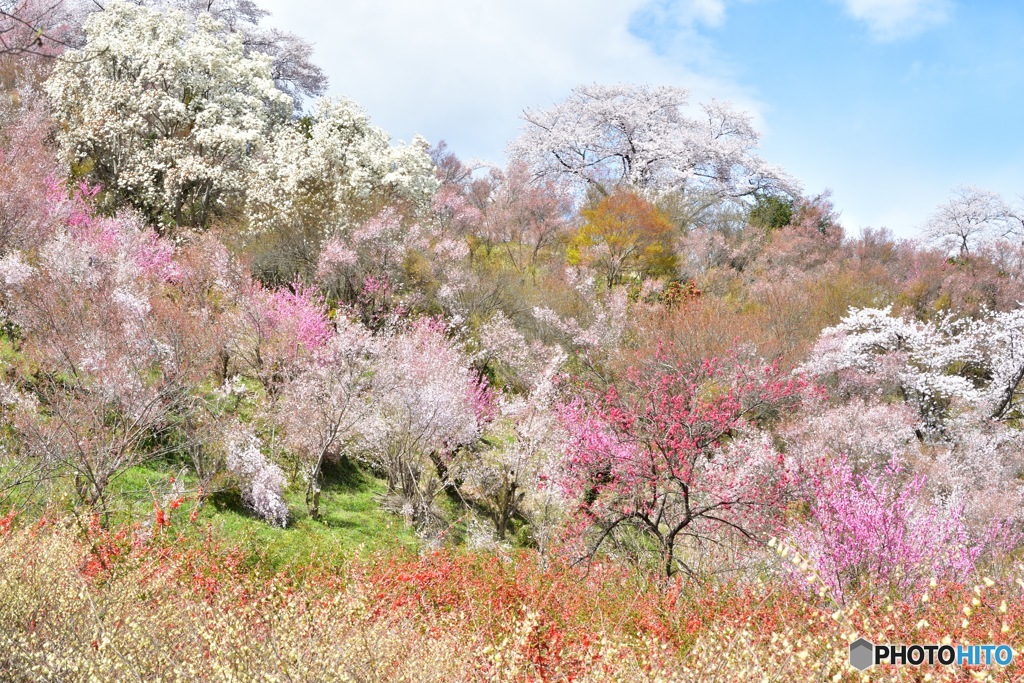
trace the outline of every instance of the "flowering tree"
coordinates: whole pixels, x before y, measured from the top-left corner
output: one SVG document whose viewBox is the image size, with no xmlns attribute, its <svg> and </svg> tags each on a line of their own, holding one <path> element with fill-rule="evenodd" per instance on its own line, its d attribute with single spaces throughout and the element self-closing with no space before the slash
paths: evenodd
<svg viewBox="0 0 1024 683">
<path fill-rule="evenodd" d="M 196 348 L 175 341 L 161 321 L 164 312 L 157 304 L 162 287 L 174 279 L 173 246 L 125 218 L 101 219 L 91 215 L 80 195 L 71 201 L 55 194 L 53 211 L 60 217 L 52 236 L 31 253 L 9 252 L 3 259 L 2 275 L 7 302 L 6 315 L 20 329 L 21 349 L 36 367 L 32 390 L 38 399 L 38 412 L 17 424 L 29 448 L 37 457 L 72 473 L 81 502 L 108 512 L 107 487 L 123 470 L 166 452 L 172 414 L 189 385 L 204 373 L 202 354 L 190 354 Z"/>
<path fill-rule="evenodd" d="M 495 374 L 506 387 L 513 387 L 531 392 L 551 380 L 552 367 L 564 360 L 564 354 L 556 347 L 550 347 L 538 341 L 528 341 L 524 335 L 503 312 L 498 311 L 479 329 L 477 363 Z"/>
<path fill-rule="evenodd" d="M 967 257 L 972 250 L 1005 236 L 1012 231 L 1016 222 L 1011 207 L 998 194 L 972 186 L 961 186 L 956 188 L 948 202 L 938 207 L 925 223 L 924 230 L 925 238 L 949 251 L 957 251 L 960 257 Z"/>
<path fill-rule="evenodd" d="M 301 370 L 284 386 L 276 408 L 278 419 L 286 431 L 285 445 L 297 455 L 306 484 L 306 504 L 311 517 L 319 518 L 320 477 L 324 461 L 330 457 L 338 457 L 344 447 L 355 441 L 360 424 L 369 412 L 364 396 L 370 385 L 371 368 L 367 352 L 369 340 L 365 332 L 356 325 L 336 320 L 338 329 L 319 351 L 303 362 Z"/>
<path fill-rule="evenodd" d="M 583 188 L 592 187 L 607 195 L 615 184 L 623 183 L 657 193 L 684 191 L 693 193 L 708 192 L 721 197 L 743 196 L 774 188 L 793 189 L 796 183 L 753 153 L 759 140 L 748 116 L 714 100 L 699 106 L 696 117 L 686 115 L 689 93 L 683 88 L 640 85 L 590 85 L 576 87 L 565 101 L 547 110 L 527 110 L 522 117 L 527 122 L 520 137 L 510 145 L 511 154 L 524 160 L 538 176 L 566 176 Z"/>
<path fill-rule="evenodd" d="M 845 387 L 855 390 L 859 387 L 882 393 L 893 392 L 916 403 L 929 426 L 937 427 L 944 418 L 949 401 L 958 400 L 1001 420 L 1014 419 L 1021 414 L 1021 386 L 1024 381 L 1024 310 L 987 313 L 978 321 L 950 316 L 930 324 L 891 315 L 891 306 L 883 309 L 853 309 L 838 325 L 823 331 L 811 358 L 803 367 L 807 372 L 838 376 Z"/>
<path fill-rule="evenodd" d="M 529 523 L 530 538 L 544 548 L 550 534 L 550 521 L 561 508 L 561 497 L 553 486 L 545 485 L 555 479 L 561 434 L 554 410 L 557 398 L 556 375 L 565 358 L 564 354 L 556 354 L 548 359 L 546 366 L 539 368 L 526 396 L 502 395 L 498 402 L 498 415 L 495 428 L 497 445 L 483 451 L 475 461 L 466 467 L 465 481 L 467 490 L 471 491 L 493 522 L 498 540 L 504 539 L 515 519 Z"/>
<path fill-rule="evenodd" d="M 332 327 L 323 298 L 314 288 L 295 283 L 290 288 L 268 289 L 256 282 L 247 282 L 247 290 L 234 314 L 232 337 L 232 352 L 240 361 L 244 369 L 256 377 L 271 394 L 276 394 L 289 375 L 300 370 L 300 361 L 323 348 L 332 339 Z"/>
<path fill-rule="evenodd" d="M 268 263 L 266 268 L 313 274 L 322 242 L 333 235 L 348 240 L 354 228 L 390 204 L 428 210 L 431 197 L 438 184 L 425 140 L 418 137 L 409 145 L 391 146 L 388 134 L 371 124 L 366 114 L 350 100 L 318 100 L 312 117 L 298 121 L 279 130 L 263 155 L 250 184 L 249 199 L 249 230 L 253 237 L 274 246 L 276 263 Z"/>
<path fill-rule="evenodd" d="M 561 405 L 558 413 L 569 436 L 563 463 L 565 493 L 579 504 L 580 519 L 595 532 L 589 543 L 588 556 L 607 541 L 625 542 L 632 532 L 657 546 L 665 573 L 671 576 L 680 568 L 690 569 L 677 552 L 684 537 L 716 543 L 733 533 L 752 540 L 770 523 L 787 487 L 789 475 L 781 457 L 766 440 L 757 437 L 756 422 L 787 406 L 804 383 L 784 376 L 776 367 L 755 368 L 705 359 L 695 370 L 675 365 L 665 355 L 653 369 L 631 368 L 623 385 L 602 391 L 591 388 L 585 401 L 580 399 Z"/>
<path fill-rule="evenodd" d="M 583 309 L 575 317 L 562 315 L 545 306 L 538 306 L 533 309 L 533 316 L 542 327 L 567 350 L 573 351 L 590 368 L 599 367 L 602 361 L 615 354 L 626 330 L 629 319 L 630 307 L 627 294 L 622 287 L 608 292 L 606 288 L 596 288 L 594 276 L 585 269 L 577 270 L 566 268 L 566 276 Z"/>
<path fill-rule="evenodd" d="M 818 573 L 837 599 L 844 602 L 860 587 L 874 592 L 896 590 L 904 597 L 922 588 L 931 577 L 967 581 L 985 545 L 971 536 L 965 523 L 962 505 L 946 505 L 930 500 L 924 488 L 926 479 L 919 475 L 907 479 L 898 463 L 894 462 L 874 473 L 855 475 L 851 466 L 842 458 L 835 458 L 812 482 L 809 494 L 811 518 L 792 527 L 790 533 L 793 541 L 813 562 Z"/>
<path fill-rule="evenodd" d="M 296 111 L 300 111 L 303 97 L 314 97 L 322 94 L 326 88 L 327 78 L 321 69 L 311 61 L 313 45 L 295 35 L 275 28 L 265 29 L 259 26 L 260 22 L 270 14 L 251 0 L 145 0 L 144 4 L 165 12 L 176 10 L 183 12 L 194 21 L 203 14 L 209 14 L 223 24 L 225 30 L 241 36 L 247 55 L 260 54 L 271 57 L 271 73 L 277 87 L 295 100 Z"/>
<path fill-rule="evenodd" d="M 68 207 L 67 203 L 58 201 L 57 196 L 65 190 L 52 180 L 59 175 L 59 168 L 46 141 L 53 131 L 43 103 L 39 97 L 22 98 L 23 105 L 9 112 L 0 108 L 0 163 L 6 170 L 0 177 L 0 254 L 6 254 L 10 249 L 30 250 L 48 238 L 61 222 L 61 216 Z"/>
<path fill-rule="evenodd" d="M 241 35 L 223 32 L 224 25 L 206 13 L 192 21 L 180 11 L 162 12 L 117 0 L 112 0 L 103 11 L 92 14 L 85 24 L 85 52 L 89 58 L 59 60 L 46 86 L 61 132 L 58 137 L 62 155 L 72 174 L 102 185 L 117 205 L 127 204 L 141 210 L 151 223 L 204 226 L 229 197 L 243 190 L 254 152 L 261 148 L 272 128 L 289 119 L 293 100 L 274 86 L 270 57 L 247 53 Z"/>
<path fill-rule="evenodd" d="M 461 463 L 457 456 L 478 440 L 491 413 L 491 394 L 470 369 L 468 359 L 446 336 L 443 326 L 434 321 L 424 320 L 412 325 L 410 329 L 388 335 L 380 340 L 371 394 L 373 412 L 363 429 L 364 457 L 386 475 L 389 492 L 398 496 L 404 514 L 420 528 L 431 521 L 433 499 L 444 489 L 452 490 Z"/>
<path fill-rule="evenodd" d="M 260 449 L 260 442 L 250 429 L 237 426 L 228 436 L 226 441 L 227 453 L 226 460 L 227 470 L 238 479 L 244 501 L 261 518 L 274 525 L 283 527 L 288 523 L 289 511 L 282 495 L 285 484 L 285 476 L 280 467 L 267 459 Z"/>
<path fill-rule="evenodd" d="M 0 4 L 0 55 L 30 55 L 54 58 L 68 47 L 74 46 L 75 41 L 68 23 L 74 16 L 62 0 L 3 0 Z"/>
<path fill-rule="evenodd" d="M 818 409 L 810 409 L 806 402 L 800 415 L 781 427 L 778 434 L 785 441 L 787 454 L 806 464 L 814 463 L 821 457 L 844 457 L 857 474 L 886 466 L 895 458 L 903 457 L 917 449 L 920 419 L 913 408 L 902 403 L 867 402 L 858 395 L 836 405 L 830 405 L 824 400 Z"/>
<path fill-rule="evenodd" d="M 323 246 L 317 266 L 318 281 L 352 301 L 360 293 L 377 284 L 382 287 L 396 287 L 401 285 L 404 279 L 406 258 L 413 252 L 424 253 L 429 249 L 428 235 L 419 224 L 403 221 L 402 216 L 391 207 L 386 207 L 381 212 L 342 234 L 331 237 Z"/>
<path fill-rule="evenodd" d="M 478 206 L 479 214 L 477 233 L 490 252 L 499 251 L 514 271 L 522 276 L 528 274 L 536 278 L 537 268 L 546 251 L 552 248 L 559 237 L 568 227 L 566 218 L 570 213 L 568 196 L 562 187 L 552 179 L 534 183 L 528 167 L 520 161 L 512 161 L 505 170 L 492 169 L 487 179 L 476 181 L 471 189 L 471 207 Z"/>
</svg>

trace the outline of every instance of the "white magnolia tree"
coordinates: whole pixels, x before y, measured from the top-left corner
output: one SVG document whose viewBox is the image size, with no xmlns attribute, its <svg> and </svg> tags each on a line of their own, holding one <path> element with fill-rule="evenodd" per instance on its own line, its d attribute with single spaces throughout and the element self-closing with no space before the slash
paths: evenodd
<svg viewBox="0 0 1024 683">
<path fill-rule="evenodd" d="M 103 11 L 92 14 L 86 22 L 84 55 L 58 60 L 46 88 L 61 129 L 58 138 L 61 154 L 74 174 L 106 188 L 118 204 L 127 203 L 142 211 L 152 223 L 205 225 L 225 199 L 244 190 L 255 153 L 264 145 L 272 129 L 288 120 L 293 110 L 293 100 L 275 86 L 270 56 L 247 52 L 242 34 L 225 31 L 225 25 L 206 13 L 192 19 L 176 9 L 164 12 L 116 0 L 112 0 Z"/>
<path fill-rule="evenodd" d="M 259 53 L 271 57 L 271 73 L 278 88 L 294 99 L 297 110 L 301 110 L 303 98 L 322 95 L 327 88 L 327 77 L 319 67 L 312 62 L 312 44 L 293 34 L 273 28 L 261 28 L 260 21 L 271 14 L 251 0 L 136 0 L 136 4 L 140 4 L 164 11 L 179 10 L 194 20 L 204 14 L 209 14 L 222 23 L 224 31 L 241 35 L 247 56 Z M 100 7 L 94 4 L 93 9 Z"/>
<path fill-rule="evenodd" d="M 625 183 L 655 193 L 682 192 L 732 198 L 767 190 L 796 190 L 796 183 L 780 169 L 769 164 L 754 153 L 760 139 L 747 114 L 734 110 L 729 104 L 713 100 L 690 109 L 688 90 L 677 87 L 624 84 L 611 86 L 589 85 L 576 87 L 565 101 L 544 110 L 526 110 L 522 117 L 527 122 L 521 135 L 510 145 L 510 154 L 527 162 L 538 177 L 568 177 L 582 189 L 596 188 L 601 194 L 609 194 L 614 184 Z"/>
<path fill-rule="evenodd" d="M 417 136 L 410 145 L 391 146 L 388 133 L 371 124 L 367 115 L 351 100 L 318 100 L 312 117 L 297 121 L 278 131 L 267 148 L 251 183 L 249 197 L 250 231 L 254 238 L 264 239 L 273 236 L 293 268 L 314 268 L 321 243 L 330 236 L 345 235 L 385 206 L 400 205 L 426 210 L 438 186 L 425 139 Z"/>
</svg>

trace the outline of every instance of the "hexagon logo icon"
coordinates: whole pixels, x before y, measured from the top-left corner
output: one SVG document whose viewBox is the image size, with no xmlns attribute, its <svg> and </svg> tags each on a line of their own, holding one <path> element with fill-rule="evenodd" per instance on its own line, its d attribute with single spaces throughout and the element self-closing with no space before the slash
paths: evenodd
<svg viewBox="0 0 1024 683">
<path fill-rule="evenodd" d="M 874 665 L 874 645 L 870 642 L 863 638 L 860 638 L 849 645 L 849 651 L 850 665 L 859 670 L 863 671 Z"/>
</svg>

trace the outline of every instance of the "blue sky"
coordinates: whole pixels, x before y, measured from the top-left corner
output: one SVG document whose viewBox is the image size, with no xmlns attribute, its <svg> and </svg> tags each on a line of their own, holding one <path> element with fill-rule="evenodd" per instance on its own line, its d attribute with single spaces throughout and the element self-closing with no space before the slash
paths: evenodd
<svg viewBox="0 0 1024 683">
<path fill-rule="evenodd" d="M 1014 198 L 1024 192 L 1024 139 L 1019 126 L 1024 96 L 1024 3 L 1004 0 L 602 0 L 270 0 L 271 22 L 315 42 L 317 60 L 331 76 L 331 94 L 350 97 L 365 107 L 373 121 L 404 141 L 421 132 L 431 143 L 443 138 L 460 157 L 502 161 L 506 144 L 518 133 L 522 108 L 552 105 L 579 83 L 643 82 L 687 86 L 696 101 L 712 97 L 730 100 L 752 113 L 762 134 L 762 155 L 799 178 L 810 195 L 830 187 L 847 230 L 885 226 L 902 236 L 913 236 L 926 216 L 957 184 L 975 184 Z"/>
</svg>

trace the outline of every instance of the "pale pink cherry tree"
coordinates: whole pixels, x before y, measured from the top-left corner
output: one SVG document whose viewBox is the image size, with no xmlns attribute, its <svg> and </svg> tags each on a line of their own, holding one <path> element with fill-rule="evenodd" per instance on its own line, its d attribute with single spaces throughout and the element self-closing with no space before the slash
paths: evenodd
<svg viewBox="0 0 1024 683">
<path fill-rule="evenodd" d="M 68 206 L 61 200 L 56 210 L 67 210 L 53 236 L 32 253 L 11 252 L 5 257 L 4 280 L 7 297 L 7 316 L 21 329 L 21 349 L 36 365 L 36 380 L 31 388 L 40 400 L 35 419 L 19 423 L 28 448 L 39 457 L 72 474 L 80 501 L 101 510 L 105 519 L 110 507 L 106 490 L 112 480 L 128 468 L 162 454 L 163 437 L 171 428 L 170 417 L 193 377 L 183 370 L 191 362 L 179 356 L 184 351 L 161 338 L 152 302 L 162 287 L 174 279 L 173 248 L 128 218 L 96 218 L 80 202 Z"/>
<path fill-rule="evenodd" d="M 0 165 L 6 170 L 0 177 L 0 255 L 11 249 L 32 249 L 48 238 L 61 223 L 61 217 L 78 198 L 67 199 L 65 188 L 53 180 L 60 175 L 60 169 L 46 141 L 52 133 L 52 125 L 40 96 L 29 92 L 18 92 L 19 107 L 0 105 Z"/>
<path fill-rule="evenodd" d="M 773 281 L 798 280 L 812 273 L 822 273 L 835 266 L 844 254 L 844 232 L 831 200 L 830 191 L 825 192 L 813 198 L 801 199 L 795 202 L 793 217 L 790 224 L 771 231 L 770 238 L 757 258 L 755 266 L 774 274 Z"/>
<path fill-rule="evenodd" d="M 947 202 L 939 206 L 928 218 L 923 227 L 924 238 L 949 252 L 955 252 L 962 258 L 969 256 L 972 252 L 1011 233 L 1019 222 L 1015 220 L 1012 209 L 1006 201 L 996 193 L 972 186 L 958 186 Z"/>
<path fill-rule="evenodd" d="M 524 278 L 529 276 L 536 282 L 537 268 L 546 252 L 569 227 L 568 217 L 572 209 L 570 195 L 565 187 L 553 179 L 535 180 L 525 162 L 513 160 L 505 170 L 492 169 L 486 183 L 487 192 L 479 227 L 479 235 L 491 251 L 499 251 L 515 273 Z"/>
<path fill-rule="evenodd" d="M 6 0 L 0 4 L 0 56 L 10 55 L 20 57 L 30 56 L 55 58 L 69 48 L 73 49 L 78 41 L 74 31 L 76 20 L 75 4 L 58 0 Z"/>
<path fill-rule="evenodd" d="M 450 296 L 461 287 L 460 283 L 466 276 L 469 251 L 460 223 L 474 212 L 450 186 L 434 197 L 430 212 L 419 221 L 411 221 L 392 206 L 388 206 L 353 229 L 336 233 L 324 243 L 317 266 L 317 280 L 329 291 L 360 309 L 364 323 L 375 325 L 395 308 L 426 307 L 438 289 L 445 289 Z"/>
<path fill-rule="evenodd" d="M 556 488 L 546 484 L 554 480 L 553 471 L 557 468 L 562 437 L 562 430 L 554 410 L 558 397 L 559 371 L 566 358 L 561 352 L 548 356 L 546 365 L 538 369 L 526 395 L 502 394 L 497 401 L 498 414 L 492 427 L 494 447 L 485 449 L 466 467 L 465 488 L 479 501 L 494 525 L 494 531 L 499 541 L 504 540 L 515 520 L 527 525 L 530 539 L 545 550 L 552 535 L 553 522 L 561 518 L 562 500 Z"/>
<path fill-rule="evenodd" d="M 652 368 L 630 368 L 623 383 L 604 390 L 589 388 L 583 397 L 561 405 L 558 412 L 569 437 L 564 453 L 562 483 L 567 496 L 578 504 L 578 520 L 587 545 L 584 557 L 591 557 L 606 542 L 628 551 L 631 540 L 640 537 L 639 549 L 652 543 L 658 550 L 660 566 L 669 577 L 680 570 L 693 571 L 680 555 L 685 538 L 700 544 L 720 544 L 731 538 L 755 540 L 774 525 L 792 476 L 782 456 L 766 441 L 756 438 L 757 423 L 787 410 L 803 386 L 802 380 L 784 376 L 776 366 L 756 367 L 707 359 L 694 369 L 676 366 L 666 354 Z"/>
<path fill-rule="evenodd" d="M 284 444 L 296 457 L 302 476 L 306 483 L 306 504 L 310 517 L 319 518 L 320 486 L 321 472 L 325 460 L 339 457 L 357 441 L 362 423 L 369 416 L 371 403 L 366 400 L 372 377 L 369 334 L 356 324 L 336 317 L 337 330 L 320 349 L 302 362 L 300 370 L 285 383 L 275 408 L 276 418 L 285 431 Z"/>
<path fill-rule="evenodd" d="M 993 524 L 1010 524 L 1019 527 L 1024 518 L 1024 485 L 1019 477 L 1024 465 L 1024 431 L 1004 421 L 993 420 L 984 412 L 964 410 L 946 423 L 946 436 L 942 441 L 930 444 L 918 454 L 910 452 L 907 462 L 914 472 L 926 475 L 928 492 L 946 499 L 955 499 L 962 505 L 964 518 L 972 530 L 977 531 Z"/>
<path fill-rule="evenodd" d="M 389 332 L 377 339 L 378 347 L 370 396 L 372 412 L 362 427 L 362 456 L 386 477 L 389 491 L 406 517 L 419 528 L 429 527 L 438 517 L 432 502 L 443 491 L 457 493 L 458 480 L 470 449 L 479 439 L 485 426 L 493 416 L 493 394 L 472 370 L 466 355 L 446 334 L 445 326 L 436 320 L 426 319 L 415 322 L 407 329 Z"/>
<path fill-rule="evenodd" d="M 419 224 L 407 222 L 393 206 L 385 208 L 346 234 L 336 234 L 324 243 L 317 269 L 317 275 L 321 282 L 330 286 L 349 300 L 358 292 L 367 278 L 385 279 L 391 282 L 401 282 L 403 262 L 410 249 L 426 247 L 424 231 Z"/>
<path fill-rule="evenodd" d="M 780 427 L 778 433 L 785 444 L 787 455 L 809 466 L 823 456 L 845 456 L 855 472 L 860 473 L 886 466 L 895 457 L 903 457 L 919 449 L 920 418 L 912 407 L 902 403 L 887 403 L 868 401 L 856 396 L 834 406 L 826 400 L 806 401 L 800 414 Z"/>
<path fill-rule="evenodd" d="M 627 329 L 630 310 L 630 303 L 627 292 L 622 288 L 610 290 L 596 286 L 594 273 L 584 268 L 576 269 L 566 268 L 565 277 L 576 296 L 575 309 L 571 314 L 560 313 L 546 306 L 533 307 L 532 314 L 545 338 L 558 343 L 565 350 L 573 353 L 589 370 L 597 372 L 604 361 L 616 354 L 620 347 L 619 343 Z"/>
<path fill-rule="evenodd" d="M 479 330 L 475 360 L 479 366 L 492 369 L 503 386 L 532 392 L 537 385 L 550 381 L 551 364 L 557 359 L 564 359 L 564 354 L 559 347 L 547 345 L 537 340 L 528 341 L 512 320 L 501 311 L 497 311 Z"/>
</svg>

